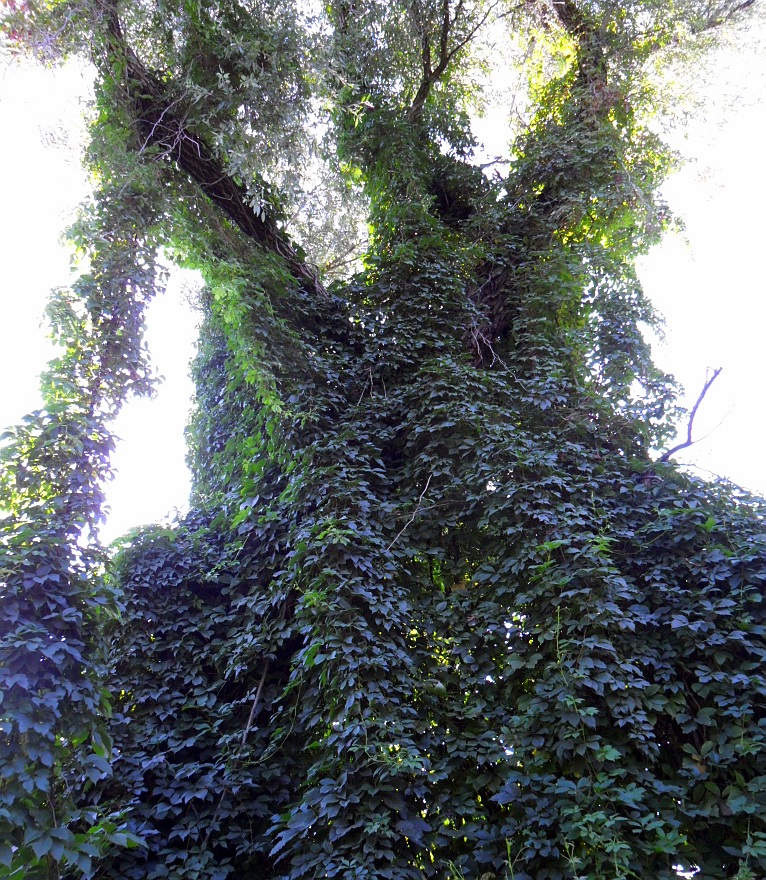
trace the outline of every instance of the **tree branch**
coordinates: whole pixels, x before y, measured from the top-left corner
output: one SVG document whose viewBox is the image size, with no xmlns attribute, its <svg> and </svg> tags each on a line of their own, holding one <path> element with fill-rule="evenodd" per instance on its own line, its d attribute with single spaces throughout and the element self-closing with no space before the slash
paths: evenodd
<svg viewBox="0 0 766 880">
<path fill-rule="evenodd" d="M 263 248 L 280 255 L 297 281 L 304 287 L 326 297 L 326 292 L 315 271 L 298 256 L 292 244 L 269 215 L 251 206 L 247 190 L 233 179 L 204 139 L 188 127 L 181 111 L 179 99 L 172 99 L 169 87 L 148 69 L 126 42 L 115 7 L 110 3 L 104 6 L 106 34 L 104 63 L 109 77 L 122 68 L 122 87 L 141 137 L 143 150 L 150 146 L 159 147 L 163 154 L 175 162 L 219 209 L 246 235 Z"/>
<path fill-rule="evenodd" d="M 693 29 L 695 33 L 702 33 L 708 30 L 719 27 L 729 22 L 742 11 L 754 5 L 756 0 L 744 0 L 741 2 L 732 4 L 728 2 L 724 2 L 719 10 L 713 13 L 698 26 Z"/>
<path fill-rule="evenodd" d="M 386 552 L 389 552 L 398 539 L 415 519 L 421 508 L 421 503 L 424 496 L 428 489 L 433 475 L 431 473 L 427 480 L 425 486 L 418 499 L 415 509 L 409 519 L 386 548 Z"/>
<path fill-rule="evenodd" d="M 457 54 L 474 38 L 477 33 L 485 24 L 500 4 L 500 0 L 491 4 L 475 25 L 471 28 L 466 36 L 450 49 L 449 40 L 456 24 L 463 11 L 463 0 L 458 0 L 455 10 L 454 15 L 450 16 L 449 0 L 443 0 L 441 26 L 439 30 L 439 59 L 436 68 L 431 68 L 430 43 L 429 39 L 428 68 L 424 63 L 424 75 L 416 94 L 407 112 L 408 119 L 413 122 L 418 118 L 434 84 L 441 78 Z M 421 25 L 425 34 L 424 39 L 428 40 L 426 22 Z M 512 9 L 498 17 L 503 18 L 511 13 Z"/>
<path fill-rule="evenodd" d="M 255 694 L 248 719 L 242 735 L 239 749 L 233 760 L 232 766 L 236 766 L 242 756 L 243 749 L 246 745 L 248 736 L 253 724 L 266 678 L 270 667 L 270 660 L 267 658 L 264 663 L 262 674 Z M 218 817 L 226 795 L 230 791 L 228 782 L 223 788 L 212 817 L 208 825 L 208 829 L 202 847 L 204 851 L 216 826 L 216 821 Z"/>
<path fill-rule="evenodd" d="M 722 368 L 717 368 L 707 380 L 700 393 L 691 411 L 687 426 L 687 439 L 663 453 L 659 460 L 661 462 L 667 462 L 672 455 L 681 450 L 692 446 L 695 442 L 692 437 L 693 425 L 694 419 L 701 404 L 709 389 L 722 371 Z"/>
</svg>

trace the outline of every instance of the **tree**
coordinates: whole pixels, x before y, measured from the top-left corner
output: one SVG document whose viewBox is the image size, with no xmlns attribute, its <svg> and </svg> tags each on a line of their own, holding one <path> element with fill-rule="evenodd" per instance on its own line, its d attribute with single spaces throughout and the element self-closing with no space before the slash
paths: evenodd
<svg viewBox="0 0 766 880">
<path fill-rule="evenodd" d="M 83 263 L 71 290 L 55 294 L 49 318 L 63 352 L 44 378 L 45 407 L 9 436 L 3 449 L 2 712 L 0 719 L 0 877 L 146 878 L 674 878 L 680 865 L 706 878 L 756 878 L 766 870 L 762 584 L 766 575 L 762 501 L 733 488 L 692 479 L 660 453 L 675 415 L 673 382 L 654 368 L 639 325 L 654 320 L 632 265 L 669 221 L 655 191 L 672 159 L 648 124 L 647 59 L 689 46 L 751 3 L 451 0 L 343 0 L 325 7 L 269 1 L 204 3 L 84 1 L 10 4 L 5 37 L 48 60 L 85 52 L 98 71 L 89 160 L 96 188 L 71 233 Z M 194 475 L 194 508 L 178 525 L 129 535 L 111 556 L 94 541 L 112 442 L 108 426 L 127 395 L 151 390 L 141 339 L 143 304 L 162 287 L 161 250 L 205 278 L 189 458 Z M 518 134 L 506 173 L 485 173 L 473 163 L 469 114 L 489 52 L 487 33 L 528 59 L 530 122 Z M 369 235 L 352 275 L 321 273 L 353 252 L 359 207 L 366 209 Z"/>
</svg>

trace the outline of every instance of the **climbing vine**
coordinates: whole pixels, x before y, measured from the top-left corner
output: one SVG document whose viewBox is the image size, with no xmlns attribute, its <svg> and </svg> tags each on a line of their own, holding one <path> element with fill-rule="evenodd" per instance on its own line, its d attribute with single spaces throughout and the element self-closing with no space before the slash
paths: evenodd
<svg viewBox="0 0 766 880">
<path fill-rule="evenodd" d="M 734 487 L 692 479 L 661 454 L 676 416 L 674 382 L 655 368 L 639 327 L 654 320 L 633 265 L 670 221 L 656 189 L 674 161 L 646 119 L 643 64 L 686 35 L 720 26 L 749 4 L 636 3 L 335 3 L 322 10 L 282 3 L 129 4 L 110 2 L 11 6 L 4 25 L 8 41 L 44 56 L 87 51 L 99 74 L 89 161 L 99 187 L 73 230 L 83 271 L 50 310 L 63 353 L 44 379 L 45 403 L 3 446 L 2 702 L 0 720 L 0 877 L 474 879 L 675 878 L 680 868 L 708 878 L 756 878 L 766 867 L 764 740 L 764 503 Z M 126 397 L 151 387 L 141 344 L 143 306 L 161 287 L 160 250 L 205 279 L 188 454 L 194 481 L 191 513 L 175 524 L 132 532 L 106 554 L 93 538 L 109 468 L 110 424 Z M 515 141 L 506 173 L 487 175 L 473 163 L 470 111 L 483 58 L 479 36 L 491 27 L 535 36 L 530 123 Z M 335 150 L 321 204 L 365 206 L 369 240 L 352 276 L 329 281 L 312 263 L 310 222 L 290 223 L 290 209 L 306 198 L 299 132 L 318 123 Z"/>
</svg>

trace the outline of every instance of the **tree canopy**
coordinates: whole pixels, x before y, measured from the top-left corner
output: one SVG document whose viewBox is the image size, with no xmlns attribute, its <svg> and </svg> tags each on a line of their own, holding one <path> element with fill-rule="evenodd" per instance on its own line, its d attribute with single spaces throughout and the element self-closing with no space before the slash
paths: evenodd
<svg viewBox="0 0 766 880">
<path fill-rule="evenodd" d="M 766 871 L 766 731 L 762 589 L 766 573 L 763 502 L 735 488 L 691 478 L 664 453 L 676 418 L 674 382 L 654 367 L 641 327 L 655 320 L 633 266 L 671 220 L 656 190 L 674 160 L 651 125 L 650 59 L 698 50 L 707 35 L 754 5 L 730 0 L 343 0 L 323 5 L 285 0 L 139 0 L 13 0 L 2 23 L 7 43 L 48 63 L 78 53 L 93 63 L 97 81 L 88 156 L 95 189 L 69 234 L 81 263 L 72 286 L 53 295 L 48 319 L 62 352 L 43 378 L 45 405 L 5 438 L 1 481 L 0 877 L 189 878 L 524 880 L 675 878 L 683 868 L 706 878 L 757 878 Z M 106 553 L 95 538 L 113 441 L 110 424 L 128 395 L 152 392 L 143 336 L 143 307 L 163 288 L 165 257 L 201 271 L 203 319 L 194 371 L 198 396 L 189 429 L 192 510 L 176 525 L 142 529 Z M 493 63 L 526 72 L 525 113 L 506 163 L 479 168 L 470 123 Z"/>
</svg>

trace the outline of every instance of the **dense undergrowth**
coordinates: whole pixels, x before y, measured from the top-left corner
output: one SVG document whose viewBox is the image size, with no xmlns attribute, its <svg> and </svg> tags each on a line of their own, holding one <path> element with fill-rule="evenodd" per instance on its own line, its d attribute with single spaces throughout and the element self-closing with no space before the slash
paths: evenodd
<svg viewBox="0 0 766 880">
<path fill-rule="evenodd" d="M 686 43 L 739 10 L 732 4 L 637 3 L 337 3 L 316 15 L 288 5 L 110 2 L 13 6 L 4 24 L 8 40 L 45 56 L 87 51 L 99 72 L 89 162 L 98 186 L 72 234 L 84 264 L 77 282 L 50 307 L 62 354 L 45 379 L 45 408 L 12 433 L 3 450 L 3 700 L 0 712 L 0 877 L 193 878 L 465 878 L 675 878 L 678 865 L 707 878 L 756 878 L 766 869 L 764 742 L 763 502 L 731 487 L 699 481 L 659 458 L 676 414 L 673 382 L 655 369 L 639 327 L 654 320 L 633 265 L 669 221 L 655 190 L 673 159 L 646 123 L 645 60 Z M 129 535 L 109 554 L 88 538 L 99 519 L 114 416 L 127 394 L 148 392 L 148 372 L 141 347 L 142 307 L 161 285 L 158 250 L 201 271 L 205 284 L 189 454 L 194 481 L 192 510 L 181 522 Z M 517 139 L 507 174 L 484 175 L 474 164 L 468 119 L 484 29 L 534 35 L 547 57 L 529 88 L 534 117 Z M 307 257 L 313 231 L 290 219 L 302 202 L 300 168 L 309 151 L 326 170 L 324 204 L 366 207 L 369 241 L 352 276 L 329 281 Z M 334 229 L 339 254 L 354 230 Z"/>
</svg>

